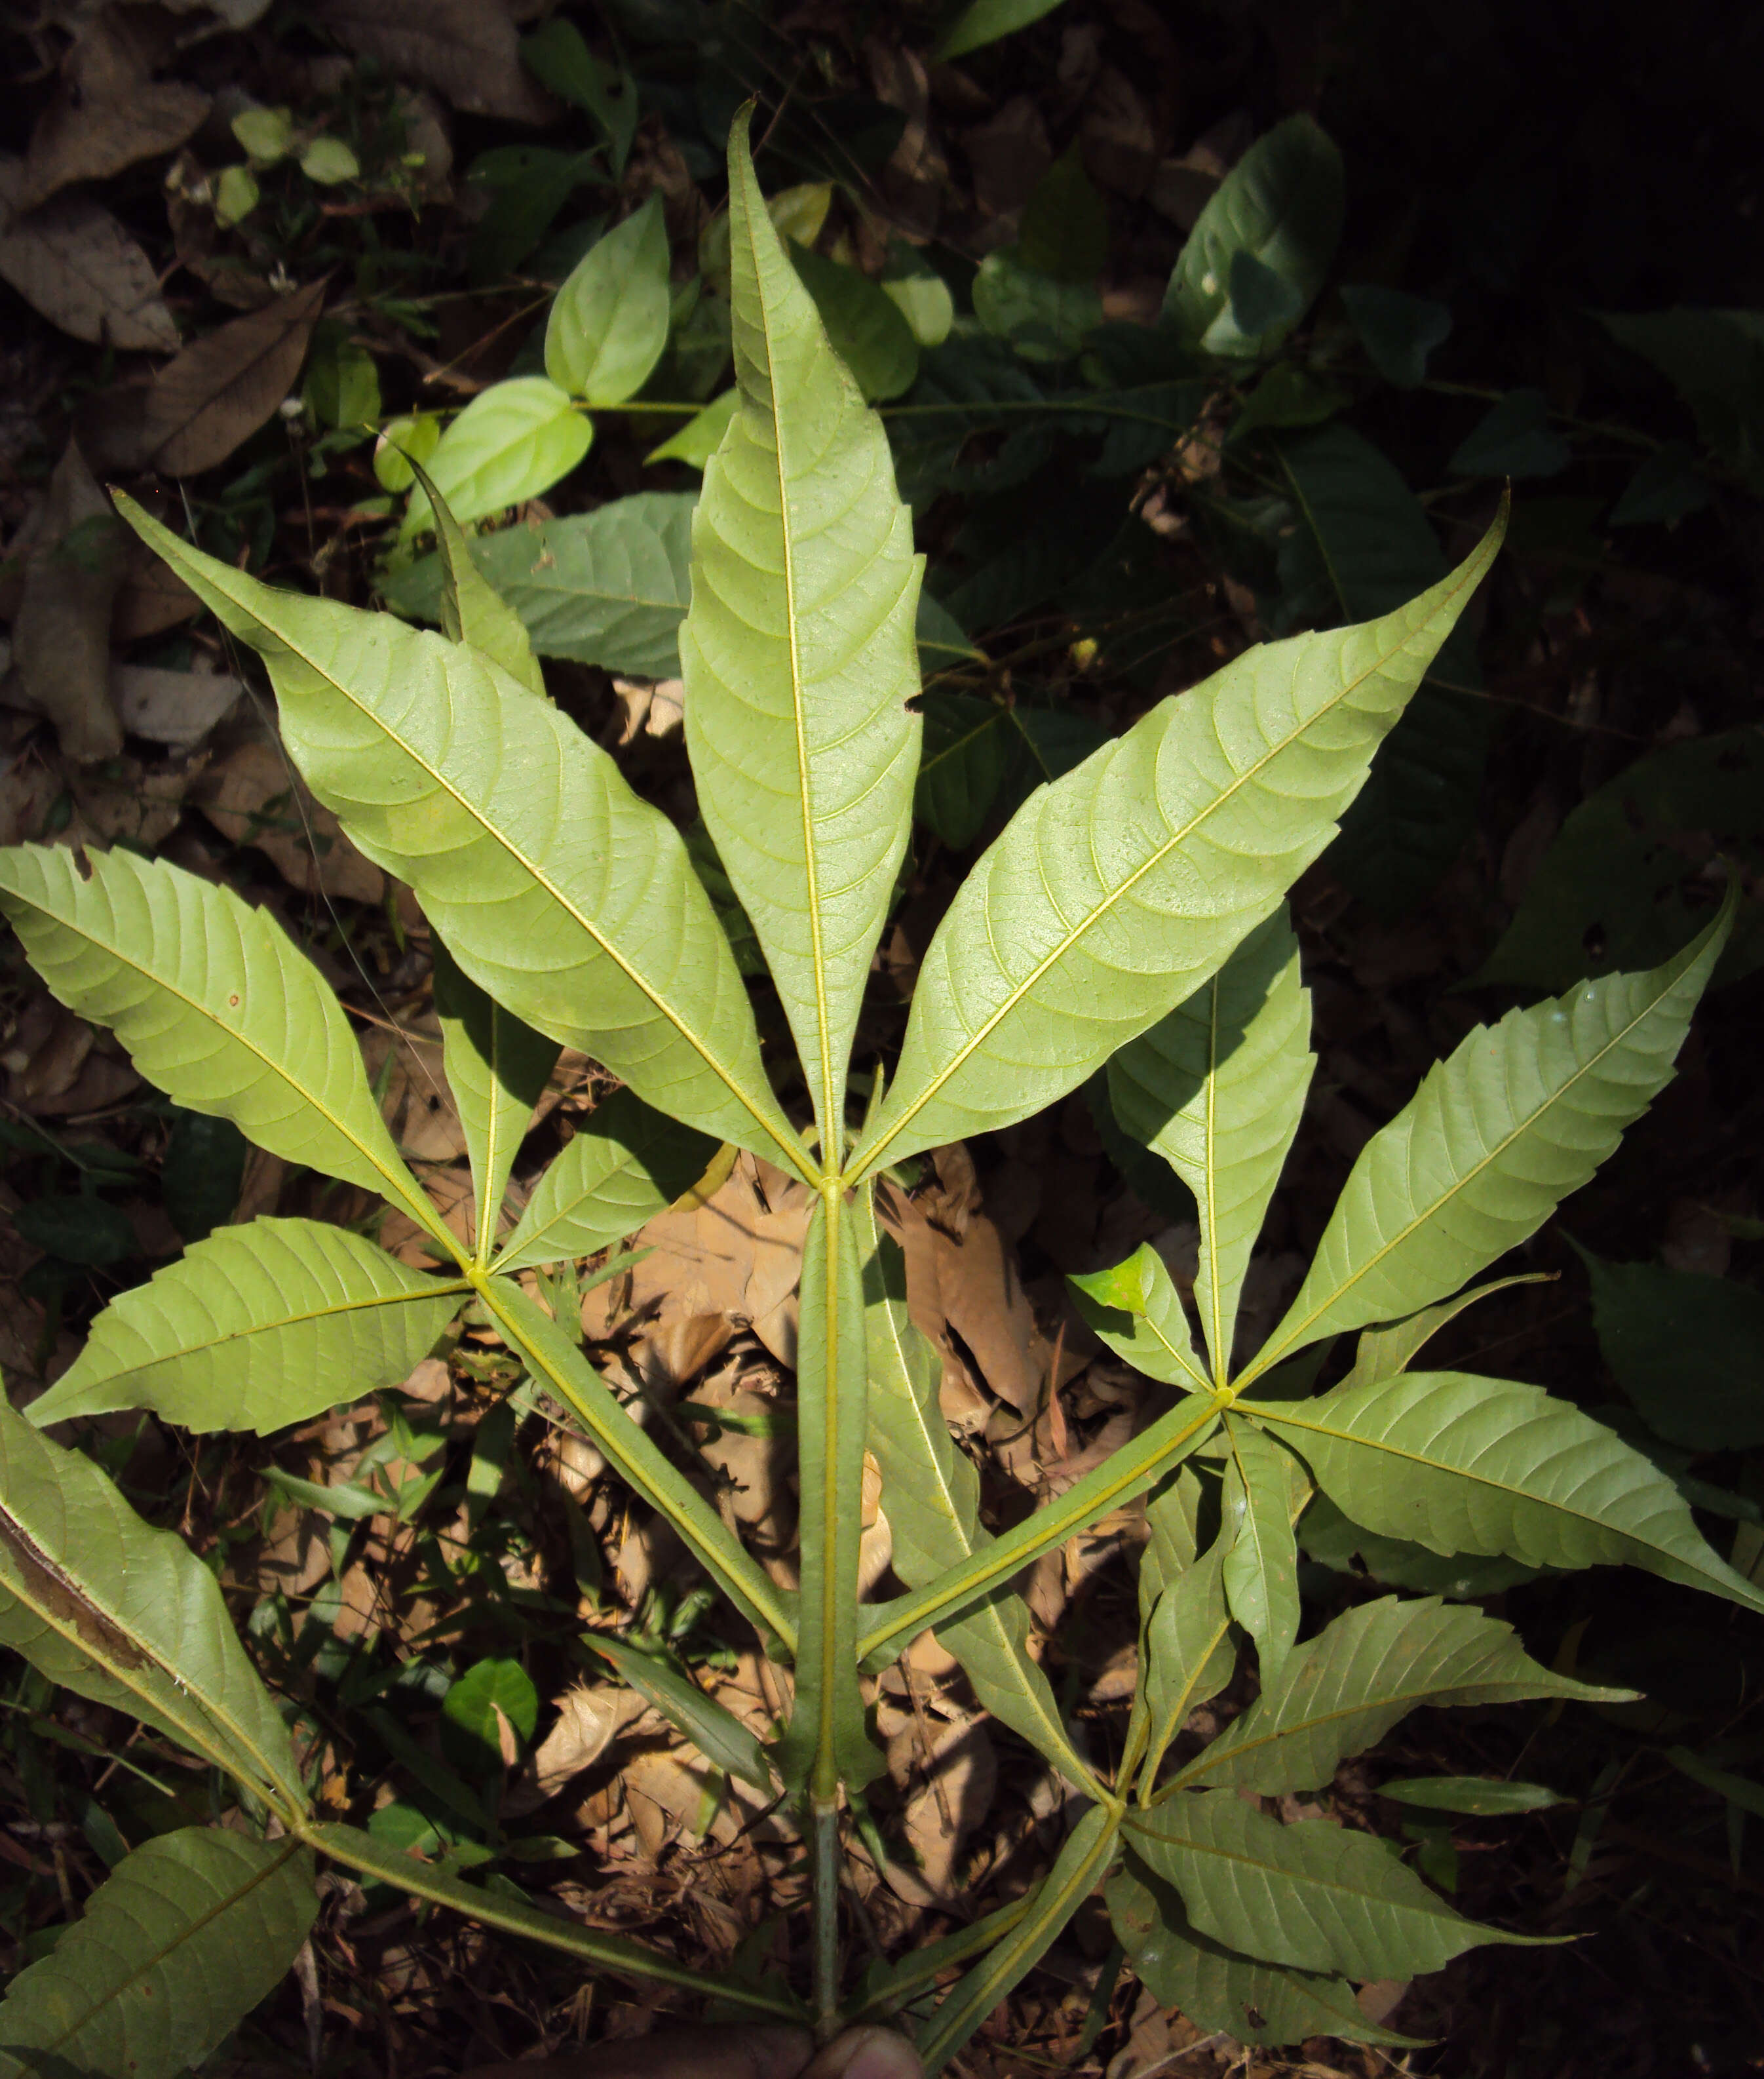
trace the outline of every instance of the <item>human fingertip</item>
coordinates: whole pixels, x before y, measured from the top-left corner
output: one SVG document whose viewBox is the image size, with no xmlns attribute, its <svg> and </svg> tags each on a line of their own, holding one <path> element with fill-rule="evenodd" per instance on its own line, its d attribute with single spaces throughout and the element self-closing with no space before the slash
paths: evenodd
<svg viewBox="0 0 1764 2079">
<path fill-rule="evenodd" d="M 803 2079 L 923 2079 L 922 2063 L 911 2043 L 895 2030 L 872 2025 L 848 2031 L 823 2050 Z"/>
</svg>

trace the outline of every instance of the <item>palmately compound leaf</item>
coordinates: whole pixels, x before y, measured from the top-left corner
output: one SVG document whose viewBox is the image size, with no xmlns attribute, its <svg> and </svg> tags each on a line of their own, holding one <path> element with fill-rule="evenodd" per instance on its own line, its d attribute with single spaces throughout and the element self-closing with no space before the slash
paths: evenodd
<svg viewBox="0 0 1764 2079">
<path fill-rule="evenodd" d="M 1300 1119 L 1315 1060 L 1310 1049 L 1310 995 L 1300 981 L 1298 947 L 1284 906 L 1241 943 L 1221 968 L 1190 998 L 1120 1051 L 1107 1066 L 1110 1102 L 1122 1130 L 1165 1157 L 1192 1192 L 1201 1215 L 1200 1256 L 1194 1289 L 1218 1382 L 1226 1381 L 1244 1271 Z"/>
<path fill-rule="evenodd" d="M 750 1728 L 666 1661 L 604 1633 L 584 1634 L 583 1643 L 608 1661 L 626 1684 L 641 1694 L 690 1738 L 710 1762 L 769 1796 L 774 1787 L 765 1747 Z"/>
<path fill-rule="evenodd" d="M 1471 557 L 1444 583 L 1381 621 L 1252 649 L 1181 699 L 1169 698 L 1071 772 L 1034 794 L 972 869 L 926 951 L 893 1090 L 861 1146 L 859 1169 L 1014 1122 L 1072 1090 L 1210 977 L 1323 847 L 1363 780 L 1373 752 L 1398 716 L 1499 546 L 1499 521 Z"/>
<path fill-rule="evenodd" d="M 472 558 L 469 540 L 419 460 L 407 458 L 412 476 L 429 499 L 440 542 L 437 555 L 442 575 L 438 606 L 442 631 L 450 638 L 479 651 L 532 692 L 545 697 L 546 688 L 525 627 L 518 614 L 493 588 Z"/>
<path fill-rule="evenodd" d="M 1154 1872 L 1177 1889 L 1195 1927 L 1231 1949 L 1294 1968 L 1357 1978 L 1405 1977 L 1438 1968 L 1476 1943 L 1526 1940 L 1461 1917 L 1399 1861 L 1389 1843 L 1319 1819 L 1281 1825 L 1227 1790 L 1184 1792 L 1126 1820 L 1128 1843 Z"/>
<path fill-rule="evenodd" d="M 646 381 L 667 345 L 670 321 L 669 246 L 660 194 L 652 194 L 631 216 L 596 241 L 556 293 L 547 324 L 545 344 L 546 373 L 560 389 L 594 407 L 618 404 L 635 394 Z"/>
<path fill-rule="evenodd" d="M 1166 291 L 1163 309 L 1185 340 L 1223 357 L 1250 356 L 1265 350 L 1289 333 L 1323 286 L 1339 237 L 1344 211 L 1344 177 L 1340 151 L 1311 118 L 1301 115 L 1289 118 L 1256 141 L 1203 208 L 1177 263 Z M 1266 274 L 1283 295 L 1245 296 L 1239 257 L 1252 262 L 1256 284 Z"/>
<path fill-rule="evenodd" d="M 1244 1376 L 1256 1378 L 1293 1349 L 1326 1334 L 1404 1316 L 1444 1296 L 1537 1230 L 1561 1199 L 1587 1182 L 1670 1077 L 1691 1015 L 1731 926 L 1736 899 L 1732 889 L 1716 918 L 1684 951 L 1651 973 L 1611 976 L 1470 1032 L 1447 1060 L 1433 1067 L 1410 1104 L 1362 1149 L 1292 1307 Z"/>
<path fill-rule="evenodd" d="M 318 1911 L 311 1851 L 295 1838 L 262 1841 L 219 1827 L 190 1826 L 151 1838 L 125 1858 L 93 1895 L 82 1918 L 63 1933 L 53 1951 L 13 1977 L 0 2007 L 0 2048 L 50 2053 L 64 2065 L 108 2079 L 173 2079 L 203 2061 L 281 1978 L 294 1960 Z"/>
<path fill-rule="evenodd" d="M 863 1263 L 869 1369 L 869 1447 L 882 1474 L 881 1508 L 892 1529 L 893 1570 L 909 1587 L 924 1587 L 991 1542 L 991 1535 L 979 1523 L 979 1475 L 951 1439 L 939 1402 L 942 1360 L 907 1314 L 904 1256 L 891 1237 L 877 1232 L 870 1194 L 863 1192 L 855 1211 Z M 959 1660 L 981 1705 L 1029 1742 L 1076 1785 L 1087 1786 L 1093 1779 L 1072 1745 L 1047 1678 L 1030 1654 L 1028 1608 L 1015 1592 L 1001 1589 L 967 1614 L 940 1627 L 938 1642 Z"/>
<path fill-rule="evenodd" d="M 140 1285 L 123 1292 L 95 1319 L 80 1357 L 26 1412 L 39 1428 L 76 1416 L 140 1408 L 195 1432 L 250 1429 L 264 1435 L 406 1378 L 441 1337 L 469 1287 L 411 1270 L 376 1244 L 346 1230 L 311 1220 L 261 1217 L 246 1226 L 221 1228 Z"/>
<path fill-rule="evenodd" d="M 663 1109 L 800 1173 L 805 1167 L 798 1142 L 766 1078 L 750 1004 L 724 935 L 672 824 L 633 793 L 611 759 L 550 704 L 533 696 L 470 650 L 382 616 L 273 589 L 192 548 L 122 498 L 123 516 L 237 637 L 264 655 L 277 693 L 284 740 L 309 783 L 370 858 L 416 888 L 428 918 L 472 980 L 537 1031 L 591 1054 Z"/>
<path fill-rule="evenodd" d="M 715 1140 L 658 1112 L 627 1090 L 614 1092 L 577 1125 L 575 1136 L 544 1173 L 496 1261 L 499 1272 L 587 1256 L 631 1234 L 688 1191 L 704 1173 L 717 1152 Z"/>
<path fill-rule="evenodd" d="M 1264 1686 L 1277 1684 L 1298 1629 L 1300 1611 L 1294 1525 L 1310 1494 L 1310 1485 L 1303 1468 L 1287 1449 L 1241 1417 L 1227 1413 L 1222 1422 L 1227 1454 L 1222 1503 L 1223 1585 L 1232 1615 L 1257 1643 L 1259 1670 Z"/>
<path fill-rule="evenodd" d="M 1160 1878 L 1130 1849 L 1104 1889 L 1113 1927 L 1139 1980 L 1160 2005 L 1177 2009 L 1201 2028 L 1225 2032 L 1240 2042 L 1278 2047 L 1319 2034 L 1398 2046 L 1411 2040 L 1367 2023 L 1348 1981 L 1331 1974 L 1296 1971 L 1230 1950 L 1194 1929 L 1175 1889 Z"/>
<path fill-rule="evenodd" d="M 845 1073 L 860 1002 L 909 834 L 922 724 L 906 706 L 920 687 L 913 632 L 922 563 L 913 550 L 910 517 L 896 492 L 888 440 L 838 358 L 767 214 L 738 121 L 729 143 L 734 333 L 741 406 L 706 474 L 694 521 L 693 598 L 681 636 L 687 738 L 700 808 L 737 894 L 753 922 L 787 1014 L 816 1108 L 826 1161 L 838 1163 L 843 1132 Z"/>
<path fill-rule="evenodd" d="M 1511 1626 L 1473 1608 L 1430 1600 L 1411 1602 L 1386 1598 L 1348 1610 L 1315 1638 L 1293 1648 L 1279 1676 L 1264 1684 L 1260 1697 L 1177 1776 L 1177 1783 L 1227 1786 L 1268 1795 L 1320 1788 L 1331 1781 L 1340 1760 L 1375 1745 L 1409 1711 L 1419 1706 L 1490 1705 L 1548 1696 L 1599 1702 L 1624 1701 L 1628 1692 L 1591 1687 L 1545 1668 L 1528 1657 Z"/>
<path fill-rule="evenodd" d="M 1207 1391 L 1210 1383 L 1195 1348 L 1193 1331 L 1180 1294 L 1168 1267 L 1147 1242 L 1130 1257 L 1104 1271 L 1072 1274 L 1068 1279 L 1086 1324 L 1119 1356 L 1147 1376 L 1192 1391 Z"/>
<path fill-rule="evenodd" d="M 228 1119 L 268 1152 L 396 1201 L 433 1236 L 445 1231 L 396 1150 L 367 1083 L 359 1048 L 330 988 L 267 912 L 249 906 L 233 892 L 169 864 L 122 851 L 86 855 L 86 872 L 68 847 L 29 845 L 0 851 L 0 904 L 51 992 L 82 1017 L 113 1029 L 144 1076 L 181 1106 Z"/>
<path fill-rule="evenodd" d="M 487 1263 L 494 1246 L 500 1212 L 514 1159 L 559 1055 L 558 1043 L 537 1033 L 497 1003 L 462 973 L 438 936 L 433 937 L 434 1000 L 443 1040 L 445 1070 L 466 1136 L 476 1203 L 474 1261 Z"/>
<path fill-rule="evenodd" d="M 1369 1530 L 1419 1544 L 1442 1554 L 1504 1553 L 1529 1565 L 1571 1567 L 1623 1562 L 1764 1610 L 1764 1595 L 1722 1562 L 1704 1541 L 1673 1480 L 1603 1425 L 1532 1385 L 1453 1373 L 1411 1373 L 1296 1403 L 1243 1403 L 1306 1460 L 1323 1490 Z"/>
<path fill-rule="evenodd" d="M 942 2001 L 918 2046 L 929 2079 L 934 2077 L 1042 1956 L 1099 1882 L 1114 1853 L 1119 1819 L 1105 1808 L 1094 1805 L 1086 1811 L 1068 1837 L 1052 1868 L 1035 1891 L 1030 1909 Z"/>
<path fill-rule="evenodd" d="M 689 599 L 690 526 L 696 495 L 641 492 L 583 513 L 575 513 L 474 537 L 469 544 L 471 559 L 497 594 L 517 613 L 538 654 L 663 680 L 679 673 L 678 631 Z M 441 621 L 443 566 L 437 554 L 386 578 L 381 588 L 387 605 L 406 619 Z"/>
<path fill-rule="evenodd" d="M 0 1403 L 0 1642 L 23 1655 L 52 1681 L 153 1726 L 254 1788 L 291 1816 L 304 1809 L 305 1793 L 280 1714 L 238 1642 L 214 1575 L 174 1533 L 151 1529 L 127 1506 L 111 1482 L 82 1454 L 52 1443 L 13 1410 Z"/>
</svg>

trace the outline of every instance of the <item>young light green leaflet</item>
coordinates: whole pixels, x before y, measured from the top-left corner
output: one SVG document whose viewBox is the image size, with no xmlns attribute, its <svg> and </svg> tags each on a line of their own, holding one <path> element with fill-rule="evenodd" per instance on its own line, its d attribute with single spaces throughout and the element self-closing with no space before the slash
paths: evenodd
<svg viewBox="0 0 1764 2079">
<path fill-rule="evenodd" d="M 1302 1111 L 1314 1065 L 1300 943 L 1287 910 L 1499 551 L 1505 511 L 1455 570 L 1375 620 L 1258 645 L 1033 791 L 979 858 L 926 948 L 897 1061 L 852 1058 L 922 779 L 920 562 L 885 430 L 829 337 L 826 264 L 804 271 L 768 209 L 738 117 L 729 145 L 734 387 L 707 415 L 688 584 L 679 498 L 474 548 L 460 522 L 532 492 L 535 472 L 587 449 L 588 406 L 630 397 L 657 363 L 669 323 L 667 236 L 654 199 L 592 248 L 558 296 L 543 376 L 495 386 L 456 420 L 422 466 L 407 529 L 426 515 L 441 543 L 423 592 L 441 632 L 274 588 L 119 508 L 234 636 L 262 657 L 298 768 L 361 851 L 415 892 L 434 944 L 433 985 L 473 1187 L 458 1230 L 443 1219 L 386 1127 L 342 1010 L 313 964 L 265 912 L 165 861 L 15 847 L 0 855 L 0 907 L 65 1004 L 115 1032 L 144 1077 L 263 1148 L 362 1189 L 407 1215 L 438 1269 L 395 1261 L 359 1231 L 278 1216 L 222 1228 L 98 1314 L 83 1354 L 27 1415 L 0 1409 L 0 1636 L 52 1680 L 119 1709 L 201 1757 L 239 1787 L 237 1823 L 170 1835 L 121 1864 L 51 1962 L 97 1956 L 144 1885 L 165 1900 L 177 1939 L 162 1959 L 117 1952 L 217 2040 L 265 1968 L 298 1947 L 313 1854 L 575 1957 L 583 1967 L 709 1993 L 825 2036 L 860 2014 L 904 2016 L 934 2074 L 1103 1886 L 1118 1940 L 1147 1984 L 1242 2040 L 1285 2041 L 1319 2030 L 1397 2042 L 1357 2017 L 1353 1985 L 1436 1968 L 1475 1943 L 1519 1939 L 1468 1920 L 1369 1834 L 1281 1821 L 1239 1793 L 1315 1792 L 1418 1705 L 1609 1698 L 1532 1659 L 1505 1625 L 1458 1604 L 1390 1598 L 1305 1635 L 1298 1540 L 1306 1510 L 1334 1511 L 1344 1529 L 1412 1553 L 1497 1556 L 1559 1570 L 1625 1561 L 1754 1608 L 1764 1602 L 1706 1543 L 1669 1475 L 1579 1408 L 1520 1381 L 1413 1368 L 1428 1338 L 1537 1230 L 1670 1077 L 1732 921 L 1731 897 L 1687 946 L 1649 973 L 1616 973 L 1476 1029 L 1376 1135 L 1354 1169 L 1286 1316 L 1258 1349 L 1242 1304 L 1264 1219 Z M 654 1641 L 596 1632 L 589 1643 L 694 1746 L 708 1769 L 790 1800 L 811 1874 L 799 1983 L 696 1973 L 318 1818 L 280 1711 L 232 1634 L 213 1575 L 169 1534 L 149 1529 L 88 1458 L 42 1433 L 75 1414 L 142 1408 L 170 1424 L 267 1433 L 403 1379 L 468 1306 L 527 1376 L 481 1432 L 468 1490 L 480 1522 L 522 1412 L 561 1406 L 726 1606 L 719 1636 L 755 1638 L 790 1678 L 749 1725 L 704 1692 Z M 1198 1274 L 1149 1246 L 1076 1282 L 1081 1310 L 1114 1356 L 1148 1381 L 1132 1440 L 1005 1525 L 943 1419 L 937 1352 L 914 1328 L 890 1235 L 907 1157 L 1027 1118 L 1097 1078 L 1122 1133 L 1193 1194 Z M 756 1550 L 680 1424 L 633 1412 L 585 1348 L 576 1267 L 705 1190 L 748 1150 L 808 1198 L 795 1378 L 796 1471 L 800 1500 L 794 1571 Z M 926 1629 L 954 1655 L 1001 1737 L 1025 1742 L 1065 1788 L 1039 1879 L 1009 1905 L 906 1960 L 847 1968 L 842 1866 L 883 1767 L 872 1685 Z M 1340 170 L 1304 118 L 1246 160 L 1209 209 L 1169 298 L 1173 322 L 1210 353 L 1258 353 L 1322 282 Z M 1143 1508 L 1139 1675 L 1125 1736 L 1101 1735 L 1042 1663 L 1018 1580 L 1103 1517 L 1131 1529 Z M 602 655 L 622 615 L 627 656 L 679 658 L 702 828 L 686 837 L 548 696 L 536 654 Z M 0 2006 L 0 2042 L 170 2072 L 142 2018 L 44 2017 L 73 1974 L 39 1964 Z M 530 1130 L 562 1047 L 618 1084 L 540 1173 Z M 867 1462 L 880 1476 L 893 1579 L 859 1600 Z M 1197 1706 L 1220 1695 L 1252 1646 L 1260 1691 L 1198 1752 Z M 749 931 L 738 965 L 706 888 L 707 831 Z M 573 630 L 540 639 L 560 565 L 583 575 Z"/>
</svg>

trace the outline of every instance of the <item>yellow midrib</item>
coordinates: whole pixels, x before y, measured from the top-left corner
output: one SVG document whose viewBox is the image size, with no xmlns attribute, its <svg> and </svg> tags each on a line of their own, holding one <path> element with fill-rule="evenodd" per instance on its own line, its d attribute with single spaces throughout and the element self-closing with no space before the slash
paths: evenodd
<svg viewBox="0 0 1764 2079">
<path fill-rule="evenodd" d="M 464 1278 L 438 1282 L 421 1290 L 394 1292 L 309 1309 L 218 1333 L 201 1342 L 184 1344 L 173 1349 L 157 1353 L 144 1361 L 127 1363 L 119 1370 L 102 1374 L 88 1383 L 100 1386 L 110 1378 L 140 1374 L 261 1335 L 274 1333 L 309 1322 L 334 1319 L 383 1307 L 417 1304 L 445 1297 L 456 1297 L 473 1289 Z"/>
<path fill-rule="evenodd" d="M 211 576 L 202 581 L 230 600 L 248 618 L 272 634 L 317 678 L 366 719 L 448 797 L 490 841 L 513 860 L 584 933 L 699 1056 L 701 1061 L 773 1144 L 780 1148 L 807 1182 L 817 1183 L 817 1174 L 798 1148 L 794 1134 L 780 1131 L 766 1117 L 763 1107 L 655 987 L 637 971 L 543 870 L 507 834 L 491 824 L 486 814 L 387 722 L 336 680 L 288 634 L 261 621 L 254 610 Z"/>
<path fill-rule="evenodd" d="M 177 1950 L 226 1912 L 232 1910 L 279 1873 L 304 1844 L 296 1837 L 286 1838 L 282 1853 L 265 1868 L 251 1872 L 246 1882 L 214 1903 L 192 1920 L 179 1922 L 173 1937 L 128 1972 L 127 1977 L 77 2014 L 69 2014 L 65 2024 L 43 2048 L 56 2049 L 68 2043 L 93 2019 L 118 2003 Z"/>
<path fill-rule="evenodd" d="M 1224 1340 L 1216 1200 L 1216 1119 L 1217 1085 L 1219 1069 L 1218 1034 L 1219 975 L 1215 973 L 1209 985 L 1208 1071 L 1206 1078 L 1204 1178 L 1206 1205 L 1205 1241 L 1208 1260 L 1208 1297 L 1212 1331 L 1210 1345 L 1214 1384 L 1223 1387 L 1227 1381 L 1230 1353 Z"/>
<path fill-rule="evenodd" d="M 299 1097 L 302 1102 L 353 1147 L 433 1237 L 443 1240 L 458 1257 L 458 1245 L 407 1171 L 386 1164 L 324 1101 L 286 1066 L 267 1053 L 242 1027 L 234 1028 L 178 983 L 167 979 L 119 947 L 109 945 L 89 923 L 77 918 L 65 919 L 45 907 L 41 914 L 155 987 L 219 1030 Z M 269 946 L 277 967 L 281 967 L 281 949 L 273 939 Z M 239 939 L 241 962 L 245 959 L 243 923 Z M 144 888 L 150 915 L 153 909 L 151 890 Z M 240 974 L 241 994 L 248 977 Z M 377 1111 L 372 1116 L 383 1127 Z"/>
<path fill-rule="evenodd" d="M 1400 649 L 1422 631 L 1415 628 L 1394 648 L 1382 655 L 1263 755 L 1160 845 L 1140 866 L 1103 897 L 1076 926 L 1066 933 L 1021 982 L 1012 988 L 998 1006 L 883 1134 L 860 1152 L 847 1181 L 853 1181 L 876 1168 L 884 1152 L 980 1048 L 997 1025 L 1018 1007 L 1051 968 L 1061 961 L 1096 922 L 1132 893 L 1134 888 L 1212 818 L 1218 814 L 1271 763 L 1383 669 Z M 1482 571 L 1473 560 L 1464 567 L 1458 588 L 1441 602 L 1436 613 L 1445 613 L 1459 591 L 1479 581 Z"/>
<path fill-rule="evenodd" d="M 817 1106 L 823 1164 L 830 1168 L 837 1164 L 842 1128 L 830 1027 L 812 775 L 797 619 L 794 542 L 786 461 L 784 415 L 780 407 L 774 366 L 772 315 L 750 223 L 759 192 L 750 174 L 744 179 L 742 205 L 750 219 L 749 242 L 767 350 L 767 379 L 771 394 L 786 626 L 788 650 L 794 746 L 797 764 L 805 872 L 820 1068 L 820 1090 Z"/>
<path fill-rule="evenodd" d="M 232 1711 L 188 1679 L 185 1672 L 170 1668 L 161 1651 L 112 1604 L 101 1600 L 86 1584 L 55 1558 L 52 1552 L 0 1500 L 0 1514 L 72 1597 L 96 1610 L 106 1623 L 138 1651 L 145 1663 L 224 1730 L 259 1769 L 263 1783 L 287 1794 L 288 1785 Z M 33 1611 L 66 1645 L 165 1718 L 192 1726 L 185 1736 L 188 1746 L 212 1755 L 211 1739 L 203 1737 L 199 1719 L 182 1713 L 147 1683 L 132 1679 L 137 1671 L 114 1665 L 101 1642 L 90 1640 L 75 1622 L 32 1597 L 23 1583 L 7 1582 L 7 1591 Z"/>
</svg>

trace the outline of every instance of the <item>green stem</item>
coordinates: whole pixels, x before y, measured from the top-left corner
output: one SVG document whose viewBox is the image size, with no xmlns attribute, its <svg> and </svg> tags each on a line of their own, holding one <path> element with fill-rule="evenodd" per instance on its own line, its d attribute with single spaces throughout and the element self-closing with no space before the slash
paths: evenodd
<svg viewBox="0 0 1764 2079">
<path fill-rule="evenodd" d="M 555 1918 L 536 1908 L 455 1879 L 346 1825 L 299 1821 L 290 1829 L 300 1840 L 346 1867 L 396 1887 L 416 1897 L 450 1908 L 485 1926 L 543 1944 L 624 1978 L 671 1985 L 775 2018 L 800 2022 L 800 2010 L 788 1997 L 694 1970 L 632 1941 Z"/>
<path fill-rule="evenodd" d="M 1111 1508 L 1131 1499 L 1200 1444 L 1218 1420 L 1218 1404 L 1211 1399 L 1198 1412 L 1191 1395 L 1144 1433 L 1052 1502 L 978 1552 L 974 1558 L 920 1589 L 895 1599 L 875 1613 L 876 1622 L 859 1640 L 858 1652 L 861 1662 L 928 1627 L 947 1621 L 1010 1579 L 1043 1553 L 1085 1529 Z"/>
<path fill-rule="evenodd" d="M 571 1340 L 508 1279 L 479 1272 L 470 1281 L 505 1340 L 541 1385 L 575 1410 L 595 1441 L 626 1482 L 669 1520 L 714 1579 L 753 1621 L 793 1649 L 797 1624 L 780 1591 L 692 1484 L 620 1404 Z"/>
<path fill-rule="evenodd" d="M 813 1796 L 810 1801 L 812 1855 L 813 2023 L 817 2042 L 826 2043 L 838 2031 L 839 1985 L 838 1911 L 841 1851 L 837 1802 Z"/>
</svg>

